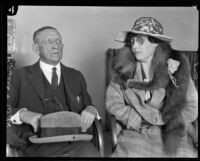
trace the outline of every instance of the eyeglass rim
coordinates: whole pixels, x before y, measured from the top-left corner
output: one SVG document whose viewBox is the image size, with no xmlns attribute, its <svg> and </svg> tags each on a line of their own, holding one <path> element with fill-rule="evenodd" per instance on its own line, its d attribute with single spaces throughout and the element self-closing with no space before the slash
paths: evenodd
<svg viewBox="0 0 200 161">
<path fill-rule="evenodd" d="M 137 39 L 140 38 L 145 37 L 149 37 L 147 35 L 139 34 L 132 36 L 130 40 L 131 40 L 131 44 L 133 45 L 136 41 L 139 45 L 142 45 L 144 43 L 144 39 L 141 40 L 143 40 L 142 43 L 138 42 Z"/>
</svg>

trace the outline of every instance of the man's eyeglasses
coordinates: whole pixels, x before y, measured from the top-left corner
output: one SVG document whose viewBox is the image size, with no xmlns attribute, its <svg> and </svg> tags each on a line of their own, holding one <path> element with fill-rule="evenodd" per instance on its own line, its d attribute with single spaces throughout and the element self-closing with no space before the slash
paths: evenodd
<svg viewBox="0 0 200 161">
<path fill-rule="evenodd" d="M 51 40 L 49 39 L 43 42 L 47 45 L 51 45 L 56 43 L 58 45 L 63 45 L 61 40 L 57 39 L 55 40 Z"/>
<path fill-rule="evenodd" d="M 145 42 L 144 41 L 143 35 L 137 35 L 139 36 L 135 36 L 131 38 L 131 45 L 134 45 L 135 42 L 137 42 L 137 44 L 141 45 Z"/>
</svg>

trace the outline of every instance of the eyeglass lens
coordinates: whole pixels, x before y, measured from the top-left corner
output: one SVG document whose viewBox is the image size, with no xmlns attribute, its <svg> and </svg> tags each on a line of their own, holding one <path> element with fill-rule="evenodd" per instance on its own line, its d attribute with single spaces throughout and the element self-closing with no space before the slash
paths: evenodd
<svg viewBox="0 0 200 161">
<path fill-rule="evenodd" d="M 144 42 L 144 40 L 141 35 L 139 35 L 137 36 L 131 38 L 131 43 L 133 46 L 136 41 L 139 45 L 142 45 Z"/>
</svg>

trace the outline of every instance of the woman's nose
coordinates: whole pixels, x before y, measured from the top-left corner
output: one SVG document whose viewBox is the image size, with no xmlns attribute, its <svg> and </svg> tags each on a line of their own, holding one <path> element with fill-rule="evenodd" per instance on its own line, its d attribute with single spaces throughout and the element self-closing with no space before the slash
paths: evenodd
<svg viewBox="0 0 200 161">
<path fill-rule="evenodd" d="M 132 44 L 131 48 L 133 52 L 135 52 L 138 45 L 136 42 L 133 44 Z"/>
</svg>

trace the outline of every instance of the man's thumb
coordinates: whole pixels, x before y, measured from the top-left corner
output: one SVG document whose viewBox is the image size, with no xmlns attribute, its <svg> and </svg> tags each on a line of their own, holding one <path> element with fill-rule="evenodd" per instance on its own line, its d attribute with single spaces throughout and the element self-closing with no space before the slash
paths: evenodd
<svg viewBox="0 0 200 161">
<path fill-rule="evenodd" d="M 38 132 L 37 131 L 37 127 L 35 126 L 33 126 L 34 133 Z"/>
</svg>

